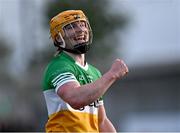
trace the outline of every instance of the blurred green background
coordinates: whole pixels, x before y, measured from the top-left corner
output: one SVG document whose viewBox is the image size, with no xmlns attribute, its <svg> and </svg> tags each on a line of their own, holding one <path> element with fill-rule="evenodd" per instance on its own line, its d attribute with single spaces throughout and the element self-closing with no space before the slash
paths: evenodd
<svg viewBox="0 0 180 133">
<path fill-rule="evenodd" d="M 92 46 L 90 50 L 87 54 L 87 59 L 89 63 L 94 65 L 104 73 L 109 69 L 114 59 L 119 58 L 123 59 L 129 67 L 130 72 L 126 77 L 116 82 L 107 92 L 104 97 L 106 111 L 108 116 L 118 131 L 180 131 L 180 68 L 180 41 L 179 37 L 180 29 L 180 2 L 177 0 L 133 0 L 100 0 L 94 1 L 80 0 L 0 0 L 0 23 L 1 27 L 0 34 L 0 62 L 1 60 L 0 70 L 0 131 L 44 131 L 44 127 L 47 120 L 47 112 L 42 91 L 41 81 L 44 69 L 52 57 L 56 50 L 52 42 L 49 37 L 49 22 L 51 18 L 63 10 L 72 9 L 79 9 L 83 10 L 89 19 L 93 32 L 94 37 Z"/>
</svg>

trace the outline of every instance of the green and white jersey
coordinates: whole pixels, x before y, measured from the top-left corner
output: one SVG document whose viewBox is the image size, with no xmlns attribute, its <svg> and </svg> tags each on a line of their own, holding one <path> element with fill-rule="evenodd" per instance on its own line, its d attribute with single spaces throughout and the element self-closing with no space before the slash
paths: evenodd
<svg viewBox="0 0 180 133">
<path fill-rule="evenodd" d="M 94 82 L 95 81 L 101 77 L 100 71 L 91 65 L 87 64 L 87 62 L 85 66 L 81 66 L 79 63 L 75 62 L 75 60 L 65 53 L 63 52 L 58 55 L 59 56 L 54 57 L 52 61 L 50 62 L 45 71 L 43 81 L 43 91 L 45 98 L 47 106 L 48 111 L 49 119 L 46 125 L 46 131 L 60 131 L 79 132 L 92 131 L 97 132 L 98 130 L 98 106 L 103 105 L 103 101 L 102 98 L 100 98 L 93 102 L 93 103 L 78 110 L 73 109 L 69 104 L 64 101 L 57 95 L 57 91 L 63 84 L 74 81 L 79 82 L 81 86 L 82 85 Z"/>
</svg>

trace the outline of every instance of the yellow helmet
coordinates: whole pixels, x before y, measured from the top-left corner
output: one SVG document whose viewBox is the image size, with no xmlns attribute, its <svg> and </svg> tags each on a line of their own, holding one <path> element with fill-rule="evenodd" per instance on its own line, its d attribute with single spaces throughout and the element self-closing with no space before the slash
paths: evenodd
<svg viewBox="0 0 180 133">
<path fill-rule="evenodd" d="M 89 49 L 92 42 L 93 35 L 92 32 L 89 22 L 83 11 L 79 10 L 69 10 L 62 12 L 57 15 L 51 19 L 50 24 L 50 31 L 51 37 L 53 41 L 55 46 L 59 48 L 58 49 L 64 50 L 69 52 L 79 54 L 86 53 Z M 76 32 L 77 28 L 76 31 L 72 26 L 73 24 L 82 23 L 83 21 L 87 24 L 85 24 L 87 27 L 87 31 L 82 29 L 81 30 L 84 34 L 85 32 L 83 40 L 80 39 L 79 41 L 78 36 L 78 34 L 81 34 Z M 67 26 L 71 26 L 74 30 L 73 29 L 73 34 L 76 38 L 75 39 L 69 36 L 67 32 Z M 60 40 L 58 39 L 60 36 Z"/>
<path fill-rule="evenodd" d="M 51 19 L 50 24 L 50 32 L 52 40 L 54 41 L 56 36 L 57 36 L 59 32 L 60 32 L 63 37 L 64 35 L 63 27 L 73 22 L 82 20 L 87 22 L 88 20 L 83 12 L 84 11 L 78 10 L 68 10 L 63 12 L 62 12 L 57 15 Z"/>
</svg>

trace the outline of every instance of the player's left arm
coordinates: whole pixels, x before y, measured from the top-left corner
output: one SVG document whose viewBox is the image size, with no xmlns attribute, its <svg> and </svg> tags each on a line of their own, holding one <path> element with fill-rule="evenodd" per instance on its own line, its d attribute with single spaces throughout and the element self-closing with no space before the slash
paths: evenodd
<svg viewBox="0 0 180 133">
<path fill-rule="evenodd" d="M 98 115 L 98 119 L 99 131 L 102 132 L 116 132 L 116 130 L 111 122 L 108 118 L 106 114 L 106 112 L 104 106 L 105 105 L 101 105 L 99 106 Z"/>
</svg>

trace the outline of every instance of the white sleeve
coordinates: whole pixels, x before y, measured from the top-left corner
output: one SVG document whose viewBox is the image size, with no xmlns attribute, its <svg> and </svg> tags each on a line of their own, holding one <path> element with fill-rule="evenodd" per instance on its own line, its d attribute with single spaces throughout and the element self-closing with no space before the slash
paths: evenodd
<svg viewBox="0 0 180 133">
<path fill-rule="evenodd" d="M 74 81 L 78 82 L 75 76 L 73 76 L 75 75 L 69 72 L 64 72 L 66 73 L 62 73 L 55 77 L 52 81 L 52 83 L 55 88 L 56 94 L 57 92 L 59 88 L 59 87 L 68 82 L 70 82 Z"/>
</svg>

